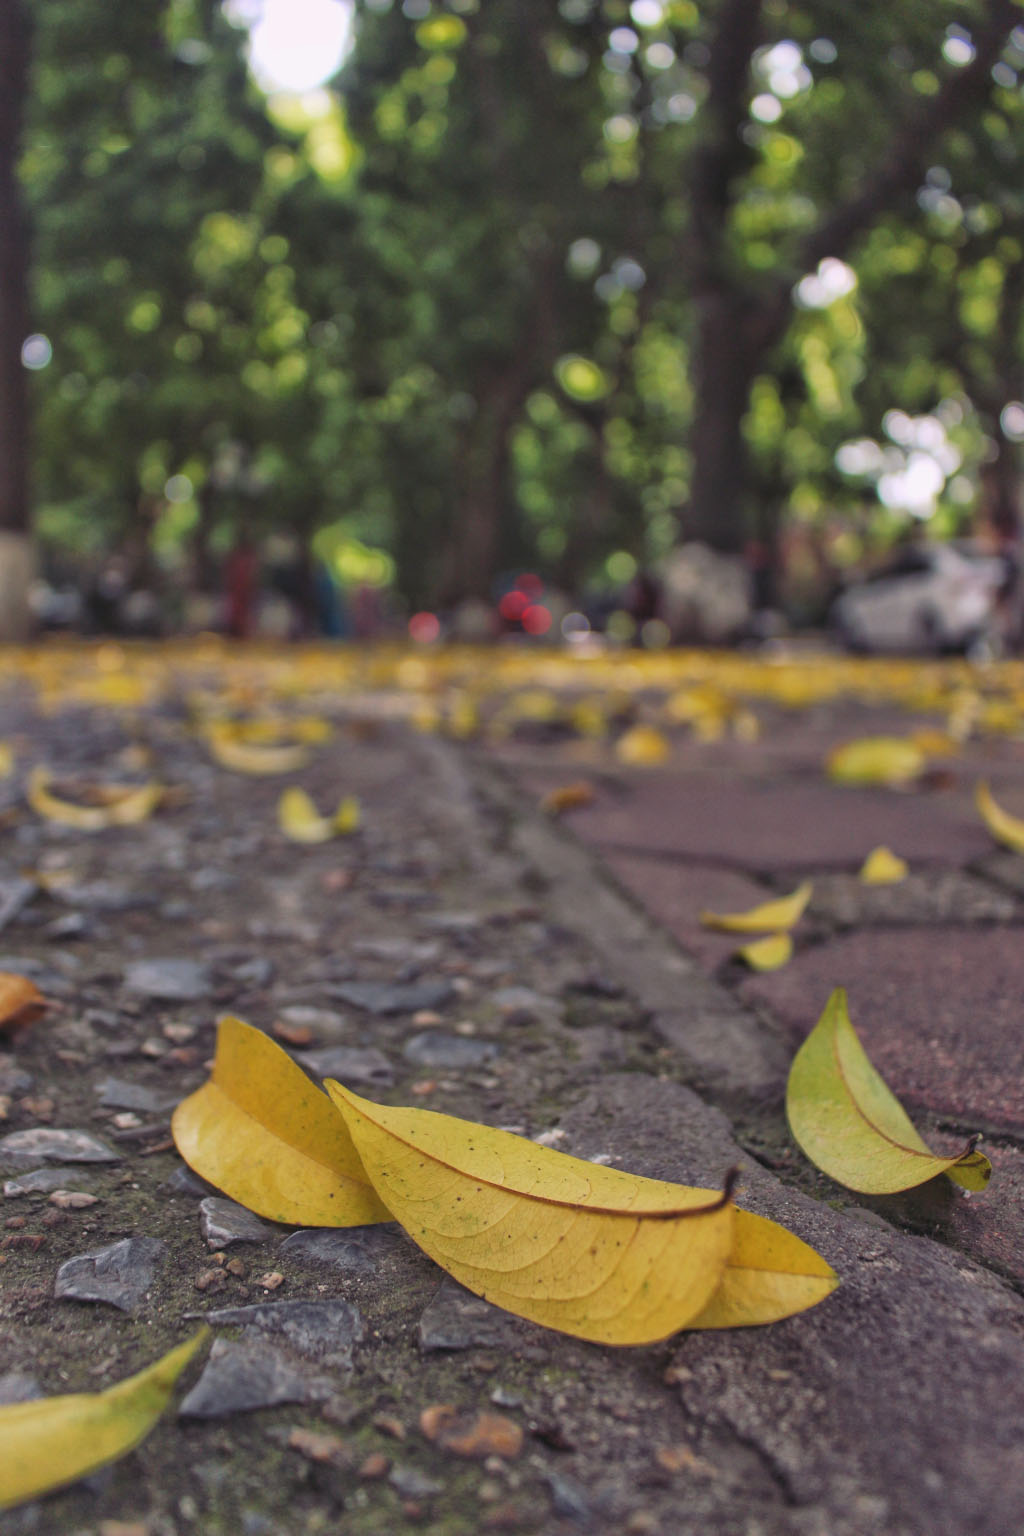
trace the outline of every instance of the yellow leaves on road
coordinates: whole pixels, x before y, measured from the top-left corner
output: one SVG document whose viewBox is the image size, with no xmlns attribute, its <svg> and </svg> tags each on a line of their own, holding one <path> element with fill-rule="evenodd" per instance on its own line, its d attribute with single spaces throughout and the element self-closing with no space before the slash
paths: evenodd
<svg viewBox="0 0 1024 1536">
<path fill-rule="evenodd" d="M 321 816 L 307 791 L 293 785 L 283 792 L 278 803 L 278 825 L 288 840 L 305 844 L 316 844 L 328 841 L 336 836 L 349 834 L 357 830 L 360 823 L 360 806 L 356 796 L 345 796 L 332 816 Z"/>
<path fill-rule="evenodd" d="M 165 1409 L 178 1379 L 210 1334 L 206 1327 L 143 1371 L 100 1393 L 66 1395 L 0 1406 L 0 1508 L 6 1508 L 64 1486 L 127 1454 L 147 1436 Z"/>
<path fill-rule="evenodd" d="M 792 1134 L 809 1159 L 834 1180 L 858 1192 L 875 1194 L 890 1193 L 915 1187 L 942 1173 L 969 1190 L 983 1190 L 991 1175 L 991 1164 L 972 1144 L 955 1156 L 945 1158 L 932 1152 L 869 1059 L 850 1021 L 844 989 L 834 990 L 821 1017 L 793 1061 L 787 1085 L 786 1110 Z"/>
<path fill-rule="evenodd" d="M 866 858 L 859 872 L 859 880 L 865 885 L 884 885 L 902 882 L 907 876 L 909 872 L 907 863 L 885 846 L 879 846 L 872 850 Z"/>
<path fill-rule="evenodd" d="M 5 1031 L 15 1033 L 33 1022 L 48 1006 L 45 997 L 31 981 L 19 974 L 8 972 L 0 972 L 0 1035 Z"/>
<path fill-rule="evenodd" d="M 31 807 L 47 820 L 84 831 L 98 831 L 117 826 L 135 825 L 148 818 L 159 804 L 165 793 L 163 786 L 155 782 L 134 786 L 107 784 L 92 784 L 83 787 L 83 798 L 92 803 L 82 803 L 60 797 L 51 790 L 53 779 L 49 769 L 42 765 L 37 765 L 30 770 L 26 785 L 26 797 Z"/>
<path fill-rule="evenodd" d="M 1024 821 L 1012 815 L 999 806 L 992 796 L 987 783 L 983 781 L 977 785 L 975 795 L 976 807 L 990 833 L 996 841 L 1018 853 L 1024 853 Z"/>
<path fill-rule="evenodd" d="M 368 1172 L 389 1208 L 419 1246 L 468 1288 L 512 1312 L 576 1336 L 616 1345 L 653 1342 L 683 1327 L 729 1327 L 773 1321 L 813 1305 L 835 1287 L 835 1274 L 813 1250 L 778 1225 L 732 1207 L 728 1182 L 724 1193 L 653 1180 L 576 1159 L 507 1133 L 428 1111 L 375 1106 L 331 1081 L 326 1086 L 347 1120 Z"/>
<path fill-rule="evenodd" d="M 732 1245 L 733 1209 L 730 1194 L 663 1183 L 575 1159 L 507 1133 L 429 1111 L 391 1108 L 369 1103 L 331 1081 L 326 1086 L 343 1115 L 369 1175 L 384 1202 L 419 1246 L 470 1290 L 516 1314 L 582 1338 L 610 1344 L 642 1344 L 669 1337 L 701 1312 L 720 1284 Z"/>
<path fill-rule="evenodd" d="M 739 948 L 736 952 L 736 956 L 753 970 L 764 972 L 780 969 L 793 957 L 793 940 L 787 932 L 779 932 L 754 941 Z"/>
<path fill-rule="evenodd" d="M 216 1056 L 211 1079 L 175 1108 L 171 1130 L 179 1151 L 189 1166 L 235 1200 L 263 1216 L 280 1222 L 316 1226 L 352 1226 L 391 1219 L 369 1182 L 346 1126 L 327 1098 L 281 1048 L 260 1031 L 229 1015 L 219 1022 Z"/>
<path fill-rule="evenodd" d="M 811 882 L 805 881 L 787 896 L 768 901 L 743 912 L 727 914 L 702 911 L 699 916 L 700 925 L 713 930 L 736 933 L 782 932 L 795 926 L 803 914 L 810 900 L 813 889 Z"/>
<path fill-rule="evenodd" d="M 838 783 L 856 786 L 870 786 L 877 785 L 897 787 L 911 783 L 920 775 L 926 764 L 926 754 L 916 742 L 907 738 L 891 736 L 857 738 L 837 748 L 826 758 L 826 771 L 829 778 Z"/>
</svg>

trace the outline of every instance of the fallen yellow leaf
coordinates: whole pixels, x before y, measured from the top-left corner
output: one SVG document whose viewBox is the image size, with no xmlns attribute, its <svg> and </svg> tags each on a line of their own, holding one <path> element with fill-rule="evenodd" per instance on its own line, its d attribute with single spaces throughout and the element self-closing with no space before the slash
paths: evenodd
<svg viewBox="0 0 1024 1536">
<path fill-rule="evenodd" d="M 1024 821 L 1012 815 L 999 806 L 992 796 L 987 783 L 983 781 L 977 785 L 975 796 L 975 804 L 988 830 L 996 841 L 1018 853 L 1024 853 Z"/>
<path fill-rule="evenodd" d="M 0 1464 L 0 1508 L 10 1507 L 75 1481 L 128 1453 L 148 1435 L 165 1409 L 178 1378 L 210 1335 L 206 1327 L 149 1367 L 106 1391 L 93 1394 L 74 1394 L 0 1406 L 0 1441 L 4 1450 Z"/>
<path fill-rule="evenodd" d="M 760 1325 L 777 1321 L 818 1304 L 838 1285 L 838 1278 L 824 1259 L 808 1244 L 780 1224 L 737 1207 L 734 1216 L 733 1244 L 720 1286 L 703 1311 L 687 1325 L 690 1330 Z"/>
<path fill-rule="evenodd" d="M 540 810 L 550 816 L 556 817 L 568 811 L 584 807 L 591 804 L 595 797 L 595 792 L 592 784 L 584 780 L 579 780 L 553 789 L 543 796 L 540 803 Z"/>
<path fill-rule="evenodd" d="M 423 1250 L 470 1290 L 518 1315 L 581 1338 L 617 1345 L 648 1343 L 668 1337 L 699 1315 L 719 1287 L 732 1244 L 733 1208 L 729 1183 L 723 1193 L 651 1180 L 572 1158 L 505 1132 L 429 1111 L 375 1105 L 330 1081 L 325 1085 L 344 1117 L 367 1172 L 390 1211 Z"/>
<path fill-rule="evenodd" d="M 753 941 L 737 950 L 737 957 L 753 969 L 759 971 L 771 971 L 781 968 L 791 959 L 793 952 L 793 944 L 789 933 L 781 932 Z"/>
<path fill-rule="evenodd" d="M 303 767 L 309 761 L 309 748 L 303 741 L 272 745 L 242 740 L 229 728 L 213 727 L 206 734 L 211 754 L 220 765 L 236 772 L 256 776 L 270 776 L 294 772 Z"/>
<path fill-rule="evenodd" d="M 370 1184 L 344 1122 L 322 1092 L 270 1037 L 231 1016 L 220 1019 L 214 1068 L 210 1080 L 176 1107 L 172 1120 L 172 1134 L 180 1154 L 195 1171 L 249 1209 L 279 1222 L 312 1226 L 347 1226 L 391 1220 Z"/>
<path fill-rule="evenodd" d="M 879 846 L 870 852 L 863 864 L 859 873 L 859 880 L 866 885 L 882 885 L 898 883 L 904 880 L 909 872 L 906 862 L 884 846 Z"/>
<path fill-rule="evenodd" d="M 5 742 L 0 742 L 0 779 L 8 777 L 14 772 L 15 758 L 11 746 Z"/>
<path fill-rule="evenodd" d="M 348 835 L 358 830 L 361 824 L 361 807 L 358 797 L 351 795 L 342 799 L 333 817 L 333 823 L 334 831 L 339 835 Z"/>
<path fill-rule="evenodd" d="M 138 786 L 96 785 L 92 787 L 93 796 L 105 803 L 84 805 L 57 796 L 51 791 L 52 776 L 44 765 L 36 765 L 30 771 L 26 784 L 26 797 L 33 810 L 48 820 L 83 831 L 98 831 L 112 827 L 136 824 L 148 818 L 164 796 L 164 787 L 154 782 Z"/>
<path fill-rule="evenodd" d="M 637 725 L 628 729 L 618 740 L 615 747 L 617 757 L 625 763 L 635 766 L 656 766 L 666 761 L 670 754 L 670 746 L 666 737 L 654 727 L 643 725 Z"/>
<path fill-rule="evenodd" d="M 278 823 L 284 835 L 293 841 L 308 844 L 322 843 L 338 835 L 345 835 L 357 830 L 360 822 L 360 807 L 357 797 L 348 796 L 343 799 L 333 816 L 321 816 L 310 796 L 301 788 L 293 786 L 283 792 L 278 803 Z"/>
<path fill-rule="evenodd" d="M 25 977 L 15 973 L 0 972 L 0 1034 L 5 1030 L 15 1031 L 34 1021 L 47 1007 L 46 999 L 36 986 Z"/>
<path fill-rule="evenodd" d="M 845 990 L 837 989 L 831 995 L 820 1019 L 794 1058 L 787 1085 L 786 1114 L 794 1138 L 811 1161 L 837 1182 L 861 1193 L 890 1193 L 915 1187 L 943 1172 L 966 1189 L 983 1190 L 991 1175 L 991 1163 L 969 1143 L 966 1149 L 953 1157 L 939 1157 L 925 1144 L 901 1105 L 871 1063 L 849 1019 Z"/>
<path fill-rule="evenodd" d="M 856 739 L 837 748 L 826 759 L 826 772 L 834 782 L 852 785 L 884 785 L 895 786 L 907 784 L 919 776 L 926 764 L 925 754 L 914 741 L 906 738 L 880 736 Z"/>
<path fill-rule="evenodd" d="M 718 931 L 742 933 L 766 932 L 777 934 L 794 926 L 803 914 L 810 900 L 813 889 L 811 882 L 805 881 L 790 894 L 758 905 L 744 912 L 728 914 L 701 911 L 698 918 L 702 926 Z"/>
</svg>

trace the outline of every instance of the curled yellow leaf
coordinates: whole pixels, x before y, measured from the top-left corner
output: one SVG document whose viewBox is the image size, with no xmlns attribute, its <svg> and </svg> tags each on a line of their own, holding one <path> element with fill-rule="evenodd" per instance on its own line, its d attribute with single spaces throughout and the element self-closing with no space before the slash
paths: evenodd
<svg viewBox="0 0 1024 1536">
<path fill-rule="evenodd" d="M 975 804 L 988 830 L 996 841 L 1018 853 L 1024 853 L 1024 821 L 1012 815 L 999 806 L 992 796 L 987 783 L 982 781 L 977 784 L 975 795 Z"/>
<path fill-rule="evenodd" d="M 733 1209 L 729 1185 L 723 1193 L 651 1180 L 572 1158 L 505 1132 L 429 1111 L 388 1107 L 366 1102 L 333 1081 L 325 1085 L 344 1117 L 367 1172 L 383 1201 L 417 1244 L 467 1288 L 518 1315 L 581 1338 L 616 1345 L 649 1343 L 670 1336 L 700 1314 L 720 1285 L 732 1245 Z"/>
<path fill-rule="evenodd" d="M 147 1436 L 165 1409 L 178 1378 L 210 1335 L 206 1327 L 149 1367 L 106 1391 L 92 1394 L 74 1394 L 0 1406 L 0 1443 L 4 1447 L 0 1465 L 0 1508 L 7 1508 L 64 1486 L 127 1454 Z"/>
<path fill-rule="evenodd" d="M 698 917 L 702 926 L 718 931 L 742 933 L 782 933 L 795 925 L 803 914 L 810 900 L 813 889 L 812 883 L 805 881 L 787 896 L 766 902 L 740 913 L 722 914 L 703 910 Z"/>
<path fill-rule="evenodd" d="M 879 785 L 898 786 L 914 781 L 925 767 L 926 757 L 920 746 L 909 738 L 879 736 L 856 739 L 836 748 L 826 760 L 826 773 L 834 782 L 851 785 Z"/>
<path fill-rule="evenodd" d="M 309 759 L 309 747 L 303 741 L 275 745 L 240 740 L 232 729 L 214 726 L 207 733 L 207 740 L 212 755 L 220 765 L 233 771 L 252 776 L 270 776 L 294 772 L 305 766 Z"/>
<path fill-rule="evenodd" d="M 52 776 L 44 765 L 36 765 L 31 769 L 26 782 L 26 798 L 33 809 L 47 820 L 83 831 L 105 830 L 110 827 L 136 824 L 148 818 L 164 796 L 164 786 L 154 782 L 136 786 L 104 785 L 93 786 L 92 795 L 103 803 L 81 804 L 60 797 L 51 790 Z"/>
<path fill-rule="evenodd" d="M 885 846 L 879 846 L 871 851 L 865 860 L 859 873 L 859 878 L 862 883 L 868 885 L 882 885 L 898 883 L 904 880 L 909 872 L 907 863 Z"/>
<path fill-rule="evenodd" d="M 780 1224 L 737 1207 L 734 1216 L 733 1244 L 721 1284 L 703 1311 L 686 1326 L 691 1329 L 703 1329 L 761 1325 L 774 1322 L 814 1306 L 839 1285 L 837 1275 L 817 1251 Z"/>
<path fill-rule="evenodd" d="M 326 1097 L 280 1047 L 266 1035 L 230 1015 L 220 1020 L 213 1073 L 207 1083 L 177 1106 L 172 1119 L 172 1134 L 181 1156 L 201 1176 L 252 1211 L 276 1221 L 309 1226 L 351 1226 L 390 1220 L 390 1215 L 371 1186 L 344 1122 Z"/>
<path fill-rule="evenodd" d="M 776 933 L 754 941 L 740 948 L 736 956 L 754 970 L 765 972 L 782 968 L 791 959 L 793 952 L 793 943 L 789 933 Z"/>
<path fill-rule="evenodd" d="M 301 787 L 293 786 L 283 792 L 278 803 L 278 823 L 284 835 L 293 841 L 308 844 L 322 843 L 336 836 L 348 834 L 358 829 L 360 821 L 360 808 L 358 799 L 352 795 L 343 798 L 333 816 L 321 816 L 310 796 Z"/>
<path fill-rule="evenodd" d="M 991 1175 L 991 1165 L 971 1141 L 962 1152 L 949 1158 L 936 1155 L 924 1142 L 901 1105 L 871 1063 L 850 1021 L 844 989 L 833 991 L 820 1018 L 794 1059 L 787 1082 L 786 1113 L 794 1138 L 811 1161 L 834 1180 L 858 1192 L 875 1194 L 890 1193 L 913 1188 L 942 1173 L 967 1189 L 984 1189 Z"/>
<path fill-rule="evenodd" d="M 9 972 L 0 972 L 0 1034 L 7 1030 L 13 1033 L 34 1021 L 47 1007 L 47 1001 L 35 984 L 20 974 Z"/>
</svg>

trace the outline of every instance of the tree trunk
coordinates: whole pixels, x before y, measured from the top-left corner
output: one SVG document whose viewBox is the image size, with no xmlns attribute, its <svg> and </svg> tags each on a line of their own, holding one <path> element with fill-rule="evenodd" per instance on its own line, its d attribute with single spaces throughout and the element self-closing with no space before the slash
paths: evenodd
<svg viewBox="0 0 1024 1536">
<path fill-rule="evenodd" d="M 748 515 L 749 463 L 742 427 L 753 383 L 760 368 L 763 348 L 751 342 L 745 299 L 725 290 L 701 297 L 694 363 L 697 408 L 691 435 L 693 465 L 689 506 L 682 518 L 684 536 L 698 540 L 723 554 L 741 554 L 749 537 Z"/>
<path fill-rule="evenodd" d="M 0 0 L 0 640 L 25 639 L 31 625 L 27 597 L 33 564 L 29 533 L 28 461 L 28 410 L 25 372 L 21 357 L 22 347 L 29 330 L 27 288 L 27 236 L 17 177 L 17 169 L 28 66 L 28 25 L 20 0 Z"/>
</svg>

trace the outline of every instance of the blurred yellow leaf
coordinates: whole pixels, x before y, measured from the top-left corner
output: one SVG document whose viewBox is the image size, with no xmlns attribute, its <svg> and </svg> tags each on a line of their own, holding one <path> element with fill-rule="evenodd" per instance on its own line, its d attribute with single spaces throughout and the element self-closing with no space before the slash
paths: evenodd
<svg viewBox="0 0 1024 1536">
<path fill-rule="evenodd" d="M 73 1394 L 0 1406 L 0 1443 L 4 1448 L 0 1464 L 0 1508 L 7 1508 L 66 1485 L 127 1454 L 149 1434 L 166 1407 L 177 1380 L 210 1335 L 206 1327 L 142 1371 L 106 1391 L 93 1394 Z"/>
<path fill-rule="evenodd" d="M 47 1001 L 36 985 L 22 975 L 5 971 L 0 973 L 0 1034 L 7 1030 L 13 1032 L 19 1030 L 35 1020 L 47 1008 Z"/>
<path fill-rule="evenodd" d="M 338 835 L 345 835 L 357 830 L 360 823 L 360 808 L 358 799 L 352 795 L 343 798 L 333 816 L 321 816 L 310 796 L 301 788 L 293 786 L 283 792 L 278 803 L 278 823 L 284 835 L 293 841 L 308 844 L 322 843 Z"/>
<path fill-rule="evenodd" d="M 309 1226 L 350 1226 L 391 1219 L 370 1184 L 344 1122 L 326 1097 L 276 1043 L 260 1031 L 231 1016 L 220 1019 L 213 1072 L 207 1083 L 177 1106 L 172 1119 L 172 1133 L 180 1155 L 199 1174 L 252 1211 L 276 1221 Z"/>
<path fill-rule="evenodd" d="M 943 1172 L 966 1189 L 983 1190 L 991 1175 L 991 1164 L 972 1144 L 954 1157 L 939 1157 L 928 1148 L 901 1105 L 871 1063 L 849 1019 L 845 990 L 834 990 L 819 1021 L 797 1053 L 787 1082 L 786 1111 L 792 1134 L 809 1159 L 827 1175 L 847 1187 L 863 1193 L 890 1193 L 915 1187 Z"/>
<path fill-rule="evenodd" d="M 305 743 L 293 742 L 280 745 L 267 745 L 239 740 L 231 730 L 214 726 L 207 731 L 207 740 L 212 755 L 220 765 L 236 772 L 256 776 L 270 776 L 294 772 L 303 767 L 309 760 L 309 748 Z"/>
<path fill-rule="evenodd" d="M 737 957 L 753 969 L 759 971 L 771 971 L 781 968 L 791 959 L 793 952 L 793 944 L 789 933 L 781 932 L 753 941 L 737 950 Z"/>
<path fill-rule="evenodd" d="M 8 777 L 13 773 L 15 765 L 15 756 L 12 748 L 7 742 L 0 742 L 0 779 Z"/>
<path fill-rule="evenodd" d="M 732 1245 L 733 1211 L 730 1194 L 672 1185 L 571 1158 L 511 1134 L 429 1111 L 385 1107 L 368 1102 L 330 1081 L 327 1089 L 342 1112 L 367 1171 L 389 1209 L 419 1246 L 470 1290 L 518 1315 L 578 1337 L 611 1344 L 640 1344 L 662 1339 L 682 1328 L 704 1309 L 719 1286 Z"/>
<path fill-rule="evenodd" d="M 812 883 L 805 881 L 787 896 L 771 900 L 740 913 L 726 914 L 703 911 L 698 915 L 701 926 L 718 931 L 744 933 L 766 932 L 776 935 L 794 926 L 802 916 L 810 900 L 813 889 Z"/>
<path fill-rule="evenodd" d="M 666 761 L 670 755 L 670 745 L 666 737 L 654 727 L 643 725 L 635 725 L 627 730 L 617 741 L 615 749 L 617 757 L 625 763 L 635 766 L 656 766 Z"/>
<path fill-rule="evenodd" d="M 136 824 L 148 818 L 159 803 L 164 793 L 164 787 L 154 782 L 138 786 L 90 785 L 91 796 L 104 803 L 84 805 L 57 796 L 51 791 L 52 776 L 47 768 L 37 764 L 30 771 L 26 785 L 26 799 L 36 812 L 48 820 L 83 831 L 103 830 L 110 827 Z"/>
<path fill-rule="evenodd" d="M 594 786 L 587 781 L 580 780 L 553 789 L 543 796 L 540 803 L 540 809 L 549 816 L 558 816 L 568 811 L 581 808 L 591 804 L 595 797 Z"/>
<path fill-rule="evenodd" d="M 687 1325 L 690 1330 L 760 1325 L 777 1321 L 818 1304 L 838 1285 L 837 1276 L 823 1258 L 810 1246 L 781 1225 L 737 1207 L 734 1216 L 733 1244 L 721 1284 L 703 1311 Z"/>
<path fill-rule="evenodd" d="M 834 782 L 852 785 L 902 785 L 911 782 L 922 772 L 926 761 L 925 754 L 915 742 L 907 738 L 879 736 L 856 739 L 835 749 L 826 759 L 826 772 Z"/>
<path fill-rule="evenodd" d="M 865 860 L 859 873 L 859 878 L 862 883 L 869 885 L 881 885 L 899 883 L 905 879 L 909 871 L 906 862 L 885 846 L 879 846 L 871 851 Z"/>
<path fill-rule="evenodd" d="M 339 835 L 347 835 L 357 831 L 361 823 L 361 807 L 358 797 L 352 795 L 342 798 L 332 820 L 335 832 Z"/>
<path fill-rule="evenodd" d="M 975 796 L 975 804 L 987 828 L 995 840 L 1018 853 L 1024 853 L 1024 821 L 1008 813 L 998 805 L 992 796 L 987 783 L 983 781 L 977 785 Z"/>
</svg>

